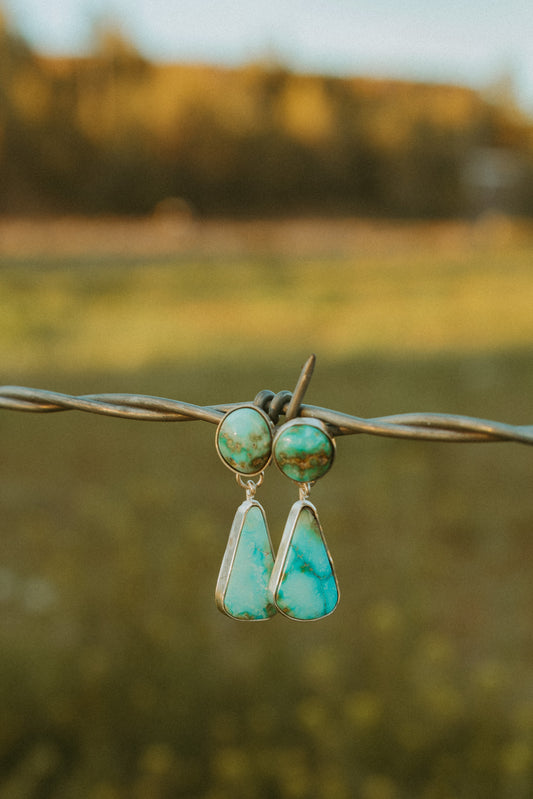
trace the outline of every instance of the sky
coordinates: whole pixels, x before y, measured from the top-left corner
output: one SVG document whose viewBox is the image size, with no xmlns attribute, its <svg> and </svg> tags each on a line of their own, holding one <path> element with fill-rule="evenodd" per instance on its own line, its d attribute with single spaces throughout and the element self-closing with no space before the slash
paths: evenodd
<svg viewBox="0 0 533 799">
<path fill-rule="evenodd" d="M 369 75 L 457 83 L 484 90 L 506 77 L 512 77 L 519 103 L 533 114 L 533 0 L 0 0 L 9 21 L 34 45 L 46 52 L 57 54 L 82 53 L 88 49 L 96 22 L 107 19 L 117 23 L 145 56 L 162 61 L 198 61 L 232 65 L 267 59 L 276 60 L 294 69 L 343 75 Z"/>
</svg>

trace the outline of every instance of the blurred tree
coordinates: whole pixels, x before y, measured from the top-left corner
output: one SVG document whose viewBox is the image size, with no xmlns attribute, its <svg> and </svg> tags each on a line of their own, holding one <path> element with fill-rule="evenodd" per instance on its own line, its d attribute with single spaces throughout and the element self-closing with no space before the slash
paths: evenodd
<svg viewBox="0 0 533 799">
<path fill-rule="evenodd" d="M 457 216 L 471 211 L 464 188 L 472 154 L 484 147 L 504 148 L 518 154 L 523 175 L 510 208 L 521 213 L 533 213 L 530 184 L 533 160 L 533 124 L 506 95 L 500 103 L 464 88 L 384 80 L 327 78 L 315 75 L 295 75 L 281 65 L 253 65 L 234 70 L 202 66 L 156 65 L 147 62 L 121 32 L 107 21 L 96 26 L 91 56 L 56 60 L 39 56 L 3 22 L 0 26 L 0 206 L 1 212 L 43 209 L 106 213 L 147 213 L 167 196 L 181 197 L 204 214 L 348 213 L 418 217 Z"/>
</svg>

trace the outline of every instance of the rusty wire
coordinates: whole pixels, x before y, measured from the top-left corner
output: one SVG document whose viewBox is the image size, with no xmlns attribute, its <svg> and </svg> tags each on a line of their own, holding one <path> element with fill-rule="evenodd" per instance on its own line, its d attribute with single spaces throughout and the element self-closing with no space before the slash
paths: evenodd
<svg viewBox="0 0 533 799">
<path fill-rule="evenodd" d="M 76 410 L 136 420 L 172 422 L 200 420 L 218 424 L 228 410 L 252 403 L 266 411 L 276 425 L 283 414 L 286 420 L 297 417 L 310 417 L 322 420 L 334 436 L 365 434 L 397 438 L 449 442 L 462 442 L 471 443 L 505 441 L 533 444 L 533 425 L 514 425 L 466 416 L 437 413 L 410 413 L 374 418 L 363 418 L 322 407 L 301 403 L 314 370 L 315 358 L 313 354 L 305 363 L 293 392 L 283 391 L 276 393 L 266 390 L 260 391 L 253 401 L 207 406 L 200 406 L 172 399 L 134 394 L 96 394 L 75 396 L 49 391 L 17 386 L 0 386 L 0 409 L 40 413 L 49 413 Z"/>
</svg>

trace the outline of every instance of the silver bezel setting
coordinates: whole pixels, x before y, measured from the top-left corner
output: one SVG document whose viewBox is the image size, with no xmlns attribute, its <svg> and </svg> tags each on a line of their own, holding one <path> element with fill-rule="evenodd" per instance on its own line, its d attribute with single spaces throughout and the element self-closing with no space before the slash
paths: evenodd
<svg viewBox="0 0 533 799">
<path fill-rule="evenodd" d="M 230 409 L 222 418 L 217 426 L 215 437 L 215 443 L 217 454 L 226 467 L 235 473 L 251 478 L 260 474 L 265 470 L 272 460 L 273 444 L 275 428 L 269 416 L 260 408 L 252 404 L 247 405 L 243 405 Z M 222 454 L 219 447 L 219 436 L 221 427 L 230 415 L 245 408 L 252 409 L 262 416 L 266 423 L 270 432 L 270 439 L 271 441 L 269 458 L 261 468 L 254 472 L 246 472 L 236 469 L 228 463 Z"/>
<path fill-rule="evenodd" d="M 336 440 L 330 433 L 325 424 L 320 420 L 313 418 L 297 417 L 286 422 L 277 429 L 274 435 L 272 443 L 272 456 L 278 470 L 286 477 L 287 476 L 277 461 L 275 454 L 275 450 L 276 444 L 282 434 L 290 427 L 303 426 L 312 426 L 322 431 L 329 440 L 332 446 L 332 453 L 328 468 L 324 473 L 314 480 L 310 481 L 293 481 L 298 483 L 309 482 L 313 483 L 317 480 L 325 476 L 330 470 L 334 463 L 336 452 Z"/>
<path fill-rule="evenodd" d="M 305 622 L 311 622 L 325 618 L 334 612 L 340 602 L 340 590 L 332 557 L 325 538 L 316 507 L 307 499 L 300 499 L 293 504 L 288 516 L 270 579 L 268 590 L 271 596 L 271 601 L 281 615 L 294 621 Z M 309 619 L 298 618 L 287 613 L 277 605 L 276 598 L 295 530 L 296 524 L 303 508 L 309 508 L 315 517 L 332 571 L 337 590 L 337 600 L 334 606 L 328 613 Z"/>
<path fill-rule="evenodd" d="M 272 600 L 273 613 L 263 618 L 241 618 L 230 613 L 226 607 L 225 600 L 231 574 L 247 513 L 253 507 L 257 507 L 260 511 L 264 520 L 267 538 L 275 564 L 274 551 L 264 509 L 259 502 L 254 499 L 245 499 L 238 508 L 234 517 L 228 540 L 219 572 L 215 592 L 215 600 L 218 609 L 227 616 L 238 621 L 266 621 L 276 614 L 276 606 Z"/>
</svg>

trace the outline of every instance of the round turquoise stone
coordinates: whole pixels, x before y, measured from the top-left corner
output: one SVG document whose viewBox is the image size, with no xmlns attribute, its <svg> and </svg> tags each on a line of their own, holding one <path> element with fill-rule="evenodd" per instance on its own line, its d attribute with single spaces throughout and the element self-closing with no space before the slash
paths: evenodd
<svg viewBox="0 0 533 799">
<path fill-rule="evenodd" d="M 313 482 L 325 474 L 330 468 L 332 464 L 335 450 L 333 441 L 326 431 L 318 424 L 303 422 L 299 421 L 295 423 L 288 423 L 281 428 L 274 441 L 273 454 L 278 466 L 285 475 L 296 482 Z"/>
<path fill-rule="evenodd" d="M 217 448 L 220 456 L 227 466 L 238 473 L 246 475 L 252 475 L 260 473 L 266 466 L 271 458 L 272 446 L 272 428 L 266 416 L 258 409 L 251 407 L 242 407 L 229 412 L 222 420 L 217 431 Z"/>
</svg>

